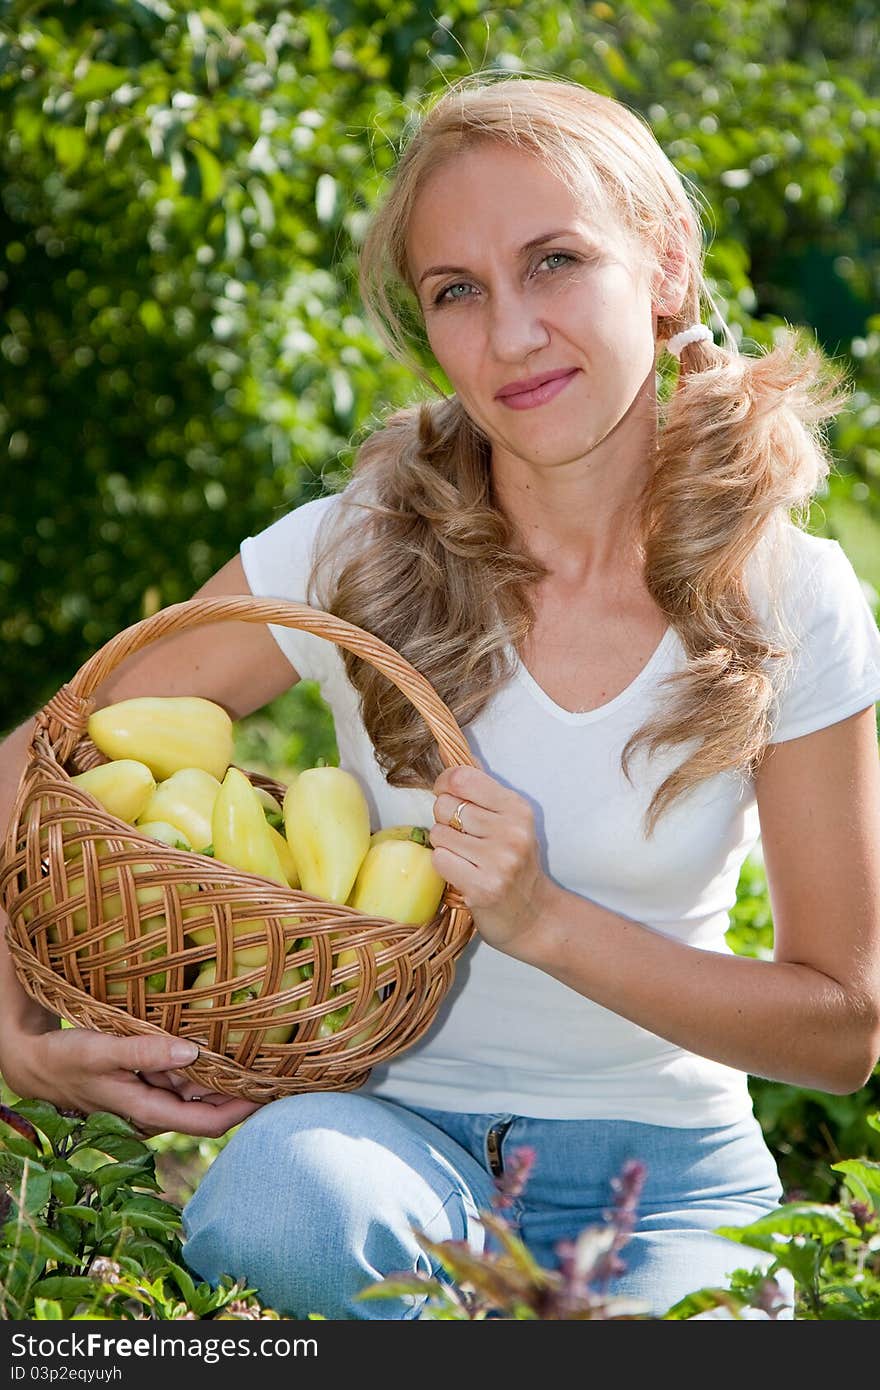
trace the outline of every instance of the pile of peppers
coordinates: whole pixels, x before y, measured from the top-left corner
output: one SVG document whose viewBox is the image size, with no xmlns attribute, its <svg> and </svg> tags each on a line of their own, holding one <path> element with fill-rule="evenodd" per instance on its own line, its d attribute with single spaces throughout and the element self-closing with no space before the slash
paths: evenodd
<svg viewBox="0 0 880 1390">
<path fill-rule="evenodd" d="M 292 779 L 281 804 L 232 764 L 234 724 L 224 709 L 201 697 L 141 697 L 117 702 L 94 712 L 88 722 L 88 736 L 109 761 L 70 778 L 110 813 L 174 849 L 206 855 L 242 871 L 393 922 L 424 925 L 436 915 L 446 884 L 434 868 L 427 828 L 408 824 L 372 830 L 367 800 L 356 776 L 329 764 L 305 769 Z M 260 920 L 234 923 L 233 972 L 241 986 L 214 993 L 217 956 L 190 969 L 191 1009 L 210 1009 L 214 1004 L 247 1003 L 261 998 L 268 947 Z M 165 890 L 149 883 L 149 863 L 134 867 L 136 905 L 130 903 L 131 883 L 102 897 L 103 917 L 125 919 L 135 906 L 141 936 L 164 929 Z M 345 978 L 331 987 L 339 1006 L 323 1014 L 315 1035 L 328 1038 L 345 1026 L 358 992 L 363 950 L 345 946 L 347 930 L 332 933 L 334 975 L 345 970 Z M 103 938 L 102 955 L 108 994 L 126 995 L 127 986 L 116 977 L 127 972 L 126 936 L 123 926 Z M 308 995 L 266 1011 L 263 1043 L 287 1043 L 297 1027 L 290 1014 L 308 1001 Z M 183 910 L 185 939 L 200 945 L 216 945 L 213 914 L 191 905 Z M 82 849 L 68 849 L 68 898 L 85 893 Z M 353 1041 L 357 1045 L 375 1033 L 384 988 L 377 987 Z M 314 975 L 309 962 L 285 968 L 280 987 L 287 990 Z M 145 977 L 146 993 L 165 991 L 166 973 L 157 970 Z M 290 955 L 302 954 L 311 940 L 291 935 Z M 70 913 L 73 932 L 85 929 L 85 908 Z M 228 1041 L 235 1046 L 245 1030 L 229 1027 Z M 377 964 L 386 941 L 369 945 Z M 160 945 L 145 953 L 151 963 L 165 952 Z M 117 871 L 106 868 L 100 876 L 108 888 Z M 276 1014 L 284 1021 L 269 1026 Z M 59 940 L 55 926 L 49 939 Z"/>
</svg>

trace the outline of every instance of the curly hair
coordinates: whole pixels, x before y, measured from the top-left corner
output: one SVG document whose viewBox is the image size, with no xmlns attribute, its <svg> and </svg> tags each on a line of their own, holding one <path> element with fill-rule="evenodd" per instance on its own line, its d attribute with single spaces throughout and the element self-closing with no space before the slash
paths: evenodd
<svg viewBox="0 0 880 1390">
<path fill-rule="evenodd" d="M 473 73 L 431 100 L 404 145 L 383 200 L 375 210 L 359 256 L 359 286 L 365 309 L 389 351 L 429 385 L 434 397 L 388 411 L 357 448 L 350 477 L 320 531 L 311 576 L 320 606 L 381 637 L 425 675 L 464 729 L 513 673 L 514 654 L 535 620 L 530 591 L 550 571 L 526 549 L 493 497 L 489 442 L 454 395 L 446 396 L 424 370 L 415 348 L 421 334 L 420 311 L 407 260 L 406 235 L 414 203 L 426 178 L 454 153 L 490 141 L 527 152 L 637 240 L 649 265 L 661 266 L 674 235 L 685 264 L 686 290 L 678 313 L 657 318 L 658 342 L 713 312 L 724 331 L 725 347 L 704 340 L 684 347 L 673 389 L 659 402 L 656 458 L 637 507 L 647 590 L 681 640 L 687 664 L 665 679 L 670 691 L 661 713 L 631 734 L 620 756 L 626 778 L 636 746 L 687 745 L 688 756 L 659 783 L 645 815 L 644 834 L 650 837 L 663 810 L 696 784 L 727 769 L 753 776 L 767 748 L 775 704 L 792 669 L 795 638 L 780 603 L 791 583 L 791 530 L 805 529 L 811 500 L 833 466 L 821 423 L 845 405 L 849 392 L 842 368 L 788 327 L 770 350 L 744 355 L 718 313 L 703 275 L 704 245 L 698 199 L 670 162 L 644 119 L 628 107 L 575 81 L 494 73 Z M 431 787 L 442 766 L 433 738 L 407 698 L 369 664 L 342 653 L 378 761 L 391 785 Z M 772 623 L 764 627 L 751 601 L 749 577 L 757 564 L 766 565 Z"/>
</svg>

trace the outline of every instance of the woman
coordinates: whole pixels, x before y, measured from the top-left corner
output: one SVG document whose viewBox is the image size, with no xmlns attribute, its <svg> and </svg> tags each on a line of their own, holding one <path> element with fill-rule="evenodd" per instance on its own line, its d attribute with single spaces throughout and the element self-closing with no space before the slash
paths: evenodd
<svg viewBox="0 0 880 1390">
<path fill-rule="evenodd" d="M 380 635 L 423 673 L 454 712 L 480 765 L 443 770 L 432 737 L 409 702 L 371 667 L 310 633 L 245 626 L 216 643 L 211 628 L 164 641 L 106 684 L 100 703 L 142 692 L 205 694 L 240 718 L 304 677 L 318 680 L 334 714 L 342 764 L 360 776 L 375 824 L 428 823 L 436 868 L 464 894 L 478 929 L 430 1031 L 353 1093 L 311 1093 L 260 1106 L 196 1093 L 164 1043 L 58 1031 L 18 990 L 8 963 L 0 1064 L 14 1088 L 86 1109 L 117 1108 L 147 1129 L 219 1134 L 243 1119 L 184 1210 L 186 1260 L 200 1277 L 243 1276 L 279 1311 L 339 1318 L 419 1316 L 419 1299 L 357 1301 L 357 1292 L 392 1270 L 431 1268 L 412 1228 L 482 1246 L 479 1217 L 512 1150 L 531 1145 L 536 1164 L 511 1213 L 539 1262 L 554 1265 L 558 1242 L 601 1220 L 626 1159 L 646 1164 L 637 1223 L 611 1291 L 636 1296 L 653 1312 L 764 1258 L 713 1233 L 772 1211 L 783 1191 L 748 1096 L 749 1073 L 844 1095 L 864 1085 L 880 1053 L 880 788 L 873 703 L 880 693 L 880 636 L 854 570 L 837 543 L 808 535 L 789 515 L 816 494 L 831 466 L 816 426 L 845 400 L 815 349 L 799 354 L 790 340 L 760 358 L 715 346 L 699 318 L 705 300 L 700 223 L 681 181 L 643 122 L 623 106 L 571 82 L 477 75 L 446 91 L 411 138 L 362 250 L 363 298 L 391 350 L 405 358 L 406 331 L 422 331 L 453 392 L 393 414 L 362 444 L 347 488 L 298 508 L 255 537 L 199 592 L 272 594 L 312 602 Z M 773 961 L 734 956 L 724 941 L 742 862 L 761 834 L 776 929 Z M 681 369 L 661 422 L 657 370 L 667 347 Z M 16 782 L 28 729 L 8 740 L 9 783 Z M 792 1316 L 793 1285 L 780 1275 L 786 1316 Z"/>
</svg>

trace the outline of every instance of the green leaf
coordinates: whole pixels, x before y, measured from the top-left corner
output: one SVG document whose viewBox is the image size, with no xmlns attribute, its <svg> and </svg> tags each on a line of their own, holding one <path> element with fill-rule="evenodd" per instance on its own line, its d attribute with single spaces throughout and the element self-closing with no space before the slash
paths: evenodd
<svg viewBox="0 0 880 1390">
<path fill-rule="evenodd" d="M 79 1252 L 81 1257 L 85 1242 L 83 1226 L 75 1220 L 64 1214 L 63 1209 L 55 1209 L 51 1215 L 51 1225 L 60 1239 L 66 1244 Z"/>
<path fill-rule="evenodd" d="M 204 144 L 194 143 L 192 147 L 192 151 L 199 165 L 202 188 L 202 197 L 206 206 L 213 204 L 221 195 L 224 185 L 224 170 L 220 162 Z"/>
<path fill-rule="evenodd" d="M 176 1283 L 188 1306 L 192 1308 L 197 1297 L 196 1286 L 190 1274 L 178 1264 L 169 1262 L 168 1269 L 168 1274 Z"/>
<path fill-rule="evenodd" d="M 87 66 L 85 75 L 73 85 L 73 94 L 83 103 L 107 96 L 121 86 L 126 79 L 127 73 L 121 68 L 103 62 L 89 62 Z"/>
<path fill-rule="evenodd" d="M 105 1135 L 114 1135 L 136 1137 L 138 1132 L 135 1127 L 121 1117 L 110 1112 L 92 1112 L 87 1118 L 77 1139 L 76 1149 L 85 1146 L 101 1149 L 101 1145 L 98 1141 Z"/>
<path fill-rule="evenodd" d="M 20 1164 L 18 1172 L 12 1180 L 6 1178 L 10 1197 L 17 1211 L 23 1210 L 33 1215 L 46 1207 L 51 1193 L 51 1177 L 44 1167 L 34 1160 L 26 1157 L 14 1160 Z"/>
<path fill-rule="evenodd" d="M 869 1205 L 880 1216 L 880 1163 L 864 1160 L 844 1160 L 830 1165 L 833 1170 L 844 1174 L 844 1181 L 856 1199 Z"/>
<path fill-rule="evenodd" d="M 136 1159 L 130 1161 L 109 1163 L 93 1170 L 90 1179 L 101 1189 L 102 1197 L 106 1200 L 108 1193 L 121 1184 L 131 1181 L 140 1186 L 148 1186 L 159 1190 L 159 1186 L 152 1171 L 154 1164 L 153 1154 L 148 1154 L 146 1158 Z"/>
<path fill-rule="evenodd" d="M 39 1161 L 45 1157 L 43 1148 L 17 1133 L 9 1133 L 0 1137 L 0 1156 L 6 1153 L 22 1158 L 28 1158 Z M 2 1180 L 2 1173 L 5 1169 L 1 1156 L 0 1158 L 0 1180 Z"/>
<path fill-rule="evenodd" d="M 62 1116 L 53 1104 L 45 1101 L 34 1099 L 27 1099 L 17 1102 L 15 1109 L 42 1132 L 55 1148 L 62 1139 L 72 1134 L 83 1124 L 82 1117 Z"/>
<path fill-rule="evenodd" d="M 164 333 L 166 328 L 165 320 L 161 306 L 153 299 L 144 299 L 138 309 L 138 316 L 149 334 L 157 337 Z"/>
<path fill-rule="evenodd" d="M 164 1218 L 170 1221 L 180 1222 L 181 1212 L 178 1206 L 162 1198 L 139 1193 L 130 1197 L 126 1200 L 125 1209 L 150 1213 L 159 1218 Z"/>
<path fill-rule="evenodd" d="M 739 1318 L 740 1310 L 747 1305 L 745 1300 L 740 1298 L 727 1289 L 715 1287 L 706 1287 L 690 1294 L 673 1304 L 663 1315 L 663 1320 L 682 1320 L 694 1317 L 698 1314 L 719 1307 L 726 1307 L 735 1317 Z"/>
<path fill-rule="evenodd" d="M 34 1320 L 64 1320 L 64 1315 L 60 1305 L 57 1301 L 40 1297 L 34 1297 Z"/>
<path fill-rule="evenodd" d="M 181 1219 L 173 1220 L 156 1216 L 150 1213 L 141 1212 L 125 1207 L 109 1221 L 105 1229 L 105 1237 L 123 1226 L 127 1226 L 133 1230 L 151 1231 L 163 1235 L 175 1235 L 181 1228 Z"/>
<path fill-rule="evenodd" d="M 143 1141 L 116 1134 L 108 1134 L 101 1136 L 89 1146 L 115 1160 L 125 1161 L 142 1158 L 147 1152 L 151 1152 Z"/>
<path fill-rule="evenodd" d="M 825 1204 L 795 1203 L 783 1205 L 745 1227 L 719 1227 L 715 1233 L 765 1250 L 770 1247 L 761 1243 L 765 1238 L 776 1235 L 801 1235 L 824 1241 L 837 1241 L 847 1237 L 860 1237 L 858 1224 L 841 1208 Z"/>
<path fill-rule="evenodd" d="M 70 174 L 81 166 L 89 151 L 88 142 L 84 131 L 80 127 L 59 125 L 47 132 L 48 138 L 54 149 L 59 165 Z"/>
<path fill-rule="evenodd" d="M 95 1208 L 82 1204 L 59 1207 L 56 1214 L 78 1221 L 85 1225 L 97 1225 L 99 1214 Z"/>
<path fill-rule="evenodd" d="M 43 1222 L 36 1221 L 32 1225 L 20 1224 L 17 1236 L 21 1250 L 36 1251 L 42 1261 L 53 1259 L 66 1264 L 80 1264 L 80 1256 Z M 11 1223 L 7 1223 L 6 1231 Z"/>
<path fill-rule="evenodd" d="M 45 1275 L 32 1288 L 40 1291 L 44 1298 L 61 1298 L 82 1302 L 83 1298 L 93 1298 L 99 1288 L 99 1280 L 90 1279 L 89 1275 Z"/>
<path fill-rule="evenodd" d="M 51 1187 L 53 1196 L 60 1202 L 69 1205 L 75 1203 L 78 1195 L 78 1185 L 72 1176 L 68 1172 L 52 1168 L 50 1172 Z"/>
</svg>

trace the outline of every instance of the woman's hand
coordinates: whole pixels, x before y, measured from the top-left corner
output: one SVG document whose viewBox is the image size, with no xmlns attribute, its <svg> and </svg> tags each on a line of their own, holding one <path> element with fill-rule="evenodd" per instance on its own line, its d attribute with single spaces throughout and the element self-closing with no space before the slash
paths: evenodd
<svg viewBox="0 0 880 1390">
<path fill-rule="evenodd" d="M 530 935 L 537 927 L 554 886 L 541 865 L 532 809 L 526 798 L 499 783 L 482 769 L 462 765 L 444 770 L 435 781 L 434 824 L 430 832 L 435 870 L 460 891 L 473 917 L 476 928 L 488 943 L 511 956 L 526 960 Z M 461 830 L 449 824 L 459 807 Z"/>
<path fill-rule="evenodd" d="M 188 1045 L 193 1062 L 198 1054 L 197 1047 L 169 1037 L 137 1035 L 122 1038 L 81 1027 L 18 1036 L 14 1053 L 9 1038 L 4 1039 L 4 1080 L 17 1096 L 47 1100 L 59 1108 L 84 1112 L 107 1111 L 129 1120 L 147 1138 L 171 1131 L 203 1137 L 217 1138 L 259 1108 L 260 1104 L 207 1090 L 176 1069 L 187 1062 L 173 1053 Z"/>
</svg>

